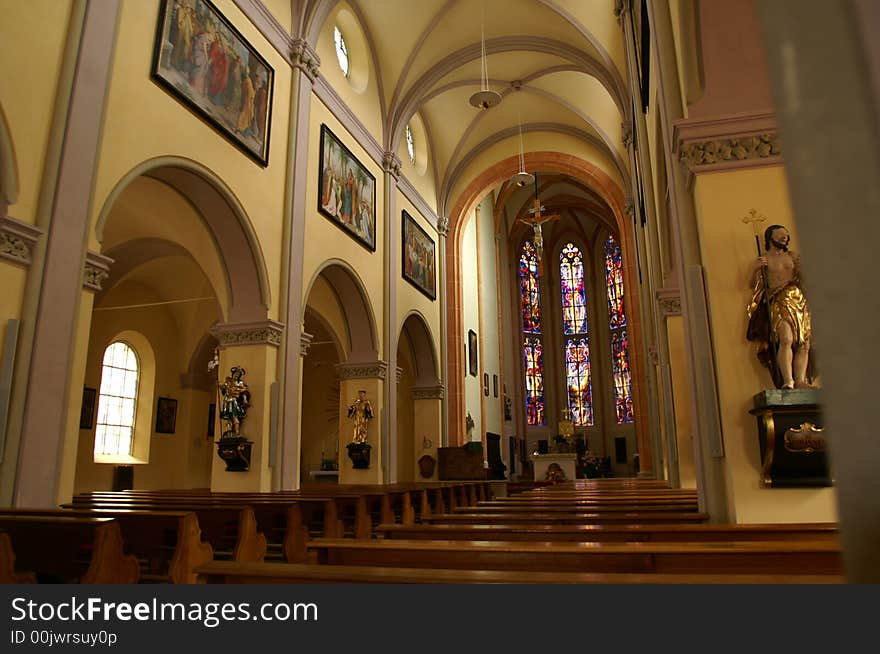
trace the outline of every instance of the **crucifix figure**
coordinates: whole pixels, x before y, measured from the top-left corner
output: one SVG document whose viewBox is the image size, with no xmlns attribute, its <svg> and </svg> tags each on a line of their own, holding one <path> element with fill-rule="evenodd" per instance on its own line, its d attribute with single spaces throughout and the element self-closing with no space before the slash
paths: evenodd
<svg viewBox="0 0 880 654">
<path fill-rule="evenodd" d="M 556 220 L 560 218 L 559 214 L 544 215 L 545 208 L 541 203 L 538 197 L 538 189 L 537 174 L 535 174 L 535 194 L 534 207 L 529 210 L 529 217 L 525 217 L 518 219 L 532 227 L 534 232 L 534 244 L 536 249 L 538 261 L 538 269 L 539 275 L 543 276 L 543 240 L 542 225 L 552 220 Z"/>
</svg>

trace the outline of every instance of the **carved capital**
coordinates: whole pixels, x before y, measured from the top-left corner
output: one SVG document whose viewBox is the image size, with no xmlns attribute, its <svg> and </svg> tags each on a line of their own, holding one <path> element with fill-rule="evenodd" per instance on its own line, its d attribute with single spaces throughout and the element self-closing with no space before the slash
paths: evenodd
<svg viewBox="0 0 880 654">
<path fill-rule="evenodd" d="M 621 135 L 622 141 L 626 149 L 628 150 L 632 147 L 633 143 L 633 135 L 631 123 L 625 120 L 621 125 Z"/>
<path fill-rule="evenodd" d="M 396 179 L 400 179 L 401 169 L 401 160 L 393 151 L 384 151 L 382 162 L 384 172 L 389 173 Z"/>
<path fill-rule="evenodd" d="M 257 322 L 217 325 L 211 329 L 211 334 L 217 338 L 221 347 L 256 345 L 271 345 L 276 347 L 280 346 L 284 328 L 284 324 L 271 320 Z"/>
<path fill-rule="evenodd" d="M 302 70 L 312 83 L 317 77 L 320 64 L 320 59 L 317 53 L 307 40 L 303 39 L 294 39 L 291 43 L 291 47 L 290 56 L 292 65 Z"/>
<path fill-rule="evenodd" d="M 386 379 L 388 366 L 386 361 L 378 360 L 376 361 L 352 363 L 346 362 L 335 365 L 337 372 L 341 380 L 354 379 L 365 379 L 369 378 L 376 379 Z"/>
<path fill-rule="evenodd" d="M 94 291 L 102 291 L 101 282 L 109 276 L 109 269 L 114 260 L 99 253 L 88 251 L 86 255 L 86 259 L 83 272 L 83 286 Z"/>
<path fill-rule="evenodd" d="M 622 17 L 625 12 L 629 10 L 629 0 L 615 0 L 614 5 L 614 15 L 617 19 L 619 23 L 622 21 Z"/>
<path fill-rule="evenodd" d="M 628 218 L 632 219 L 634 215 L 634 205 L 631 199 L 627 199 L 625 203 L 624 210 Z"/>
<path fill-rule="evenodd" d="M 661 289 L 656 292 L 657 303 L 662 316 L 678 316 L 682 313 L 680 293 L 679 289 Z"/>
<path fill-rule="evenodd" d="M 439 215 L 437 221 L 437 228 L 438 234 L 442 237 L 446 237 L 448 233 L 449 223 L 448 217 L 444 215 Z"/>
<path fill-rule="evenodd" d="M 767 133 L 758 135 L 743 137 L 691 142 L 683 145 L 680 151 L 679 159 L 691 173 L 701 172 L 708 167 L 716 168 L 721 164 L 752 161 L 782 156 L 782 150 L 778 135 L 774 133 Z"/>
<path fill-rule="evenodd" d="M 0 214 L 0 257 L 25 266 L 31 266 L 33 250 L 39 238 L 44 233 L 40 229 L 7 216 Z"/>
<path fill-rule="evenodd" d="M 311 345 L 312 341 L 314 337 L 313 335 L 303 331 L 301 331 L 300 350 L 300 356 L 304 357 L 308 355 Z"/>
<path fill-rule="evenodd" d="M 437 384 L 426 386 L 413 387 L 412 396 L 414 400 L 442 400 L 445 395 L 445 388 L 443 384 L 438 382 Z"/>
</svg>

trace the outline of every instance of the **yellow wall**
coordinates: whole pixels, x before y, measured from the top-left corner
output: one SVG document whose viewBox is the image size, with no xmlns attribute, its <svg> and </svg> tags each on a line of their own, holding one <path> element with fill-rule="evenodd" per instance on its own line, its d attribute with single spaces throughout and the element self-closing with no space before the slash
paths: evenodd
<svg viewBox="0 0 880 654">
<path fill-rule="evenodd" d="M 314 95 L 310 113 L 309 163 L 306 190 L 306 210 L 303 265 L 303 301 L 308 293 L 308 280 L 312 280 L 328 259 L 344 260 L 352 267 L 365 289 L 376 326 L 377 336 L 382 334 L 383 326 L 382 298 L 383 280 L 384 207 L 383 172 Z M 360 162 L 376 179 L 376 252 L 372 252 L 351 236 L 333 221 L 318 212 L 318 188 L 320 161 L 320 139 L 322 123 L 326 123 L 335 136 L 344 143 Z M 381 356 L 381 338 L 379 338 L 379 351 Z"/>
<path fill-rule="evenodd" d="M 0 287 L 4 288 L 0 296 L 0 348 L 6 335 L 7 319 L 22 319 L 21 311 L 28 271 L 25 267 L 0 260 Z"/>
<path fill-rule="evenodd" d="M 111 76 L 111 85 L 107 100 L 103 135 L 91 212 L 93 226 L 105 203 L 108 195 L 122 177 L 147 160 L 160 156 L 176 156 L 197 162 L 213 171 L 225 184 L 244 209 L 257 234 L 266 264 L 272 298 L 277 298 L 281 261 L 281 235 L 287 162 L 287 130 L 289 122 L 290 68 L 237 8 L 233 0 L 218 0 L 217 7 L 243 34 L 275 71 L 270 134 L 269 167 L 263 168 L 239 150 L 181 102 L 148 78 L 152 63 L 154 31 L 143 26 L 157 24 L 158 0 L 123 2 Z M 93 233 L 89 246 L 98 251 L 100 246 Z M 270 318 L 277 318 L 277 303 L 269 309 Z"/>
<path fill-rule="evenodd" d="M 745 311 L 749 298 L 748 270 L 757 255 L 753 233 L 740 220 L 754 207 L 771 222 L 788 226 L 792 234 L 792 250 L 798 251 L 797 231 L 793 221 L 784 171 L 781 166 L 699 175 L 694 186 L 701 251 L 704 266 L 728 476 L 736 522 L 801 521 L 836 521 L 835 491 L 831 489 L 765 489 L 760 486 L 761 470 L 756 419 L 747 412 L 752 408 L 752 397 L 761 390 L 772 386 L 768 372 L 757 363 L 751 344 L 745 338 L 747 319 Z"/>
<path fill-rule="evenodd" d="M 291 4 L 290 0 L 261 0 L 262 4 L 267 8 L 274 17 L 288 33 L 291 33 L 292 14 L 291 13 Z"/>
<path fill-rule="evenodd" d="M 28 2 L 3 2 L 0 24 L 0 39 L 3 54 L 0 58 L 0 103 L 8 125 L 18 168 L 19 191 L 18 200 L 8 211 L 16 219 L 35 224 L 47 144 L 54 112 L 57 88 L 71 14 L 72 1 L 68 0 L 32 0 Z M 12 92 L 27 88 L 26 92 Z"/>
<path fill-rule="evenodd" d="M 422 431 L 415 420 L 413 393 L 415 370 L 412 358 L 412 345 L 404 334 L 399 341 L 397 366 L 403 370 L 397 386 L 397 481 L 415 481 L 417 477 L 414 452 L 415 452 L 416 434 Z"/>
</svg>

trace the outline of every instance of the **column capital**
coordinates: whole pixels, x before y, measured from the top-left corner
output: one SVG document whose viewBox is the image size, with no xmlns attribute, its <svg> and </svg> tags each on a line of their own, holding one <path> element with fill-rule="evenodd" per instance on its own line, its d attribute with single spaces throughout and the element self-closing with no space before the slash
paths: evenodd
<svg viewBox="0 0 880 654">
<path fill-rule="evenodd" d="M 243 346 L 250 345 L 271 345 L 277 347 L 281 344 L 284 327 L 282 323 L 272 320 L 267 320 L 255 322 L 216 325 L 210 330 L 212 335 L 218 339 L 221 347 Z"/>
<path fill-rule="evenodd" d="M 308 355 L 311 345 L 314 336 L 304 331 L 301 331 L 300 340 L 300 357 L 302 358 Z"/>
<path fill-rule="evenodd" d="M 293 66 L 301 70 L 309 79 L 313 83 L 317 77 L 320 64 L 320 58 L 315 50 L 307 40 L 299 38 L 291 40 L 290 57 Z"/>
<path fill-rule="evenodd" d="M 445 388 L 443 384 L 439 382 L 435 384 L 426 385 L 414 387 L 412 391 L 413 400 L 442 400 L 445 396 Z"/>
<path fill-rule="evenodd" d="M 682 314 L 680 290 L 676 288 L 664 288 L 656 291 L 656 300 L 662 316 L 677 316 Z"/>
<path fill-rule="evenodd" d="M 0 209 L 0 257 L 30 267 L 32 260 L 33 250 L 39 239 L 43 234 L 43 230 L 5 215 L 4 204 Z"/>
<path fill-rule="evenodd" d="M 387 376 L 388 365 L 386 361 L 380 360 L 375 361 L 359 362 L 344 362 L 336 365 L 336 369 L 339 376 L 340 380 L 357 379 L 380 379 L 385 380 Z"/>
<path fill-rule="evenodd" d="M 101 282 L 109 276 L 109 270 L 114 260 L 99 253 L 89 250 L 87 252 L 83 270 L 83 286 L 94 291 L 102 291 Z"/>
<path fill-rule="evenodd" d="M 396 180 L 400 178 L 402 164 L 400 158 L 392 151 L 388 150 L 383 152 L 382 164 L 384 172 L 391 174 Z"/>
<path fill-rule="evenodd" d="M 449 224 L 449 220 L 447 216 L 443 215 L 439 215 L 437 221 L 437 228 L 438 234 L 442 237 L 446 237 L 448 233 Z"/>
</svg>

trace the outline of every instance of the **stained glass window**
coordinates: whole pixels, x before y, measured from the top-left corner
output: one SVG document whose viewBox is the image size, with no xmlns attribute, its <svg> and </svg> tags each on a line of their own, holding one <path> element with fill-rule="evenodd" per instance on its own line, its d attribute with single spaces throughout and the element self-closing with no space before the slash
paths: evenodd
<svg viewBox="0 0 880 654">
<path fill-rule="evenodd" d="M 526 337 L 523 344 L 524 356 L 526 411 L 527 425 L 546 425 L 543 377 L 543 351 L 541 340 L 535 337 Z"/>
<path fill-rule="evenodd" d="M 570 420 L 576 425 L 584 426 L 593 425 L 593 417 L 590 370 L 590 359 L 589 344 L 586 337 L 568 339 L 565 354 L 565 359 L 567 375 L 568 403 Z"/>
<path fill-rule="evenodd" d="M 632 423 L 634 419 L 631 377 L 628 352 L 628 338 L 624 308 L 624 289 L 621 251 L 613 237 L 609 236 L 605 244 L 606 281 L 609 315 L 609 324 L 611 332 L 612 374 L 615 397 L 617 424 Z"/>
<path fill-rule="evenodd" d="M 626 327 L 626 317 L 624 311 L 624 296 L 623 273 L 621 251 L 613 237 L 609 236 L 605 244 L 606 279 L 609 314 L 609 324 L 612 329 Z"/>
<path fill-rule="evenodd" d="M 541 340 L 541 323 L 538 257 L 532 242 L 526 242 L 523 247 L 520 260 L 521 309 L 524 335 L 523 348 L 524 358 L 526 419 L 528 425 L 546 425 L 543 374 L 543 348 Z"/>
<path fill-rule="evenodd" d="M 348 77 L 350 70 L 348 49 L 345 41 L 338 27 L 334 27 L 334 40 L 338 63 L 345 77 Z"/>
<path fill-rule="evenodd" d="M 580 250 L 570 242 L 563 249 L 560 256 L 560 270 L 562 297 L 563 329 L 566 335 L 587 333 L 587 323 L 583 260 Z"/>
<path fill-rule="evenodd" d="M 412 130 L 408 124 L 405 129 L 405 137 L 407 150 L 411 163 L 415 164 L 415 157 L 414 140 Z"/>
<path fill-rule="evenodd" d="M 525 242 L 520 259 L 520 272 L 523 332 L 533 334 L 541 334 L 540 296 L 537 254 L 534 247 L 530 242 Z"/>
<path fill-rule="evenodd" d="M 586 307 L 585 277 L 582 252 L 572 243 L 566 243 L 560 254 L 560 284 L 562 299 L 562 322 L 564 335 L 575 337 L 565 339 L 565 364 L 567 388 L 567 400 L 570 420 L 577 426 L 588 426 L 593 424 L 592 396 L 590 370 L 590 356 Z"/>
<path fill-rule="evenodd" d="M 621 424 L 633 422 L 633 411 L 631 378 L 628 357 L 628 338 L 626 329 L 612 331 L 612 351 L 613 377 L 615 393 L 617 422 Z"/>
<path fill-rule="evenodd" d="M 130 455 L 132 451 L 134 424 L 136 410 L 139 367 L 137 356 L 133 348 L 122 342 L 116 342 L 108 346 L 104 354 L 98 408 L 98 413 L 94 451 L 95 455 Z"/>
</svg>

